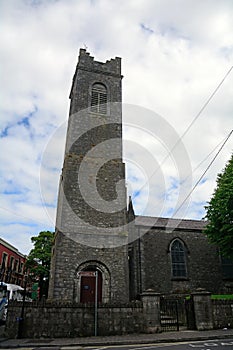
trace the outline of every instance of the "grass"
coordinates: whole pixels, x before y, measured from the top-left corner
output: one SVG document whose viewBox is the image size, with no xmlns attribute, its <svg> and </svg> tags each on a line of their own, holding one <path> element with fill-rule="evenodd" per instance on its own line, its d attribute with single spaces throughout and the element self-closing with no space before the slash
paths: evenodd
<svg viewBox="0 0 233 350">
<path fill-rule="evenodd" d="M 211 299 L 232 299 L 233 301 L 233 294 L 225 294 L 221 295 L 211 295 Z"/>
<path fill-rule="evenodd" d="M 233 294 L 225 294 L 219 295 L 221 294 L 216 295 L 212 294 L 211 297 L 211 299 L 222 299 L 229 300 L 233 300 Z M 185 297 L 186 300 L 190 300 L 190 296 L 191 295 Z"/>
</svg>

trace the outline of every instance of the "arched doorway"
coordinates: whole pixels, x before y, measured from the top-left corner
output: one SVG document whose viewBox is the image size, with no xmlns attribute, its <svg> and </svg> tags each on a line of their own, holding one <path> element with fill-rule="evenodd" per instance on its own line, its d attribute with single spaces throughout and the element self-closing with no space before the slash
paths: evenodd
<svg viewBox="0 0 233 350">
<path fill-rule="evenodd" d="M 78 303 L 91 303 L 94 301 L 96 280 L 95 274 L 98 270 L 98 290 L 97 288 L 98 294 L 98 301 L 102 303 L 108 303 L 110 300 L 111 282 L 110 273 L 107 267 L 102 262 L 98 261 L 85 261 L 78 266 L 76 271 L 76 275 L 74 279 L 74 301 Z"/>
<path fill-rule="evenodd" d="M 89 268 L 87 269 L 79 272 L 79 277 L 81 278 L 80 289 L 80 302 L 83 303 L 93 303 L 95 302 L 96 294 L 96 288 L 97 290 L 97 299 L 98 303 L 102 303 L 102 275 L 101 271 L 95 268 Z"/>
</svg>

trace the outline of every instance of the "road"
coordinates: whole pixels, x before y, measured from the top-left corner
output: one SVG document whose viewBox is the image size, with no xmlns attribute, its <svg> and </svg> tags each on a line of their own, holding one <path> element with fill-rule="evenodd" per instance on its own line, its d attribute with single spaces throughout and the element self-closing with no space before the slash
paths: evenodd
<svg viewBox="0 0 233 350">
<path fill-rule="evenodd" d="M 132 345 L 112 346 L 89 347 L 85 347 L 85 350 L 233 350 L 233 338 L 231 339 L 216 340 L 185 342 L 174 343 L 170 343 L 142 344 L 138 345 L 136 344 Z M 72 347 L 62 347 L 61 350 L 70 350 L 75 349 Z M 78 347 L 75 348 L 78 349 Z"/>
<path fill-rule="evenodd" d="M 85 347 L 85 350 L 233 350 L 233 339 L 226 339 L 222 340 L 214 340 L 190 342 L 168 343 L 145 344 L 141 344 L 114 346 L 87 347 Z M 75 350 L 74 347 L 62 347 L 59 349 L 66 350 Z M 76 349 L 80 349 L 80 347 L 76 347 Z M 42 350 L 42 348 L 39 349 Z"/>
<path fill-rule="evenodd" d="M 145 344 L 120 345 L 100 346 L 77 346 L 79 345 L 71 346 L 53 346 L 45 347 L 47 346 L 35 347 L 21 347 L 18 349 L 25 350 L 49 350 L 47 349 L 54 350 L 233 350 L 233 338 L 231 339 L 216 340 L 185 342 L 167 343 Z M 9 346 L 7 349 L 10 350 Z"/>
<path fill-rule="evenodd" d="M 118 346 L 93 347 L 87 349 L 90 350 L 118 350 L 116 349 L 123 350 L 196 350 L 194 349 L 201 350 L 233 350 L 233 339 L 225 339 L 223 340 L 205 341 L 191 342 L 169 343 L 165 343 L 161 344 L 157 343 L 157 344 L 140 345 Z M 67 350 L 69 349 L 65 349 L 63 350 Z"/>
</svg>

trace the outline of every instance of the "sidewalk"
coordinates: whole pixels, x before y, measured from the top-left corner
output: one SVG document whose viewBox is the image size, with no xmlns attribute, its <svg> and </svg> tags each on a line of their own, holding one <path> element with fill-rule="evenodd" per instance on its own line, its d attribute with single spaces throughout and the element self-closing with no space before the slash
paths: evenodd
<svg viewBox="0 0 233 350">
<path fill-rule="evenodd" d="M 141 344 L 145 344 L 188 341 L 192 342 L 200 340 L 208 340 L 233 338 L 233 329 L 226 329 L 222 330 L 198 331 L 183 330 L 178 332 L 166 332 L 154 334 L 134 334 L 118 336 L 106 336 L 71 338 L 45 339 L 8 339 L 0 338 L 0 348 L 5 349 L 21 347 L 25 348 L 48 347 L 76 347 L 95 346 L 120 345 Z"/>
</svg>

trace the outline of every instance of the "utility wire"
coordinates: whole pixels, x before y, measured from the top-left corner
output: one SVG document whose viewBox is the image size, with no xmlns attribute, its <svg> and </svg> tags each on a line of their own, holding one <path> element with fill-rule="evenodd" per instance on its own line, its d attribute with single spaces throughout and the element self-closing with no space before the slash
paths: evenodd
<svg viewBox="0 0 233 350">
<path fill-rule="evenodd" d="M 32 219 L 31 217 L 20 214 L 17 214 L 16 212 L 5 207 L 0 206 L 0 210 L 3 210 L 10 213 L 10 214 L 14 214 L 12 215 L 25 219 L 29 220 L 28 219 L 39 224 L 40 222 L 40 224 L 44 224 L 44 221 L 41 221 L 37 219 Z"/>
<path fill-rule="evenodd" d="M 183 205 L 191 195 L 200 182 L 203 178 L 211 166 L 214 162 L 215 160 L 222 150 L 226 143 L 229 139 L 233 132 L 233 130 L 230 131 L 232 132 L 230 132 L 222 145 L 212 160 L 203 173 L 195 184 L 191 190 L 182 202 L 173 215 L 173 216 L 177 214 L 177 213 Z"/>
<path fill-rule="evenodd" d="M 176 142 L 173 146 L 172 148 L 164 158 L 160 164 L 160 166 L 164 164 L 165 162 L 170 156 L 174 150 L 188 132 L 193 125 L 200 116 L 210 102 L 217 92 L 223 83 L 231 72 L 233 68 L 233 65 L 232 65 L 223 78 L 211 94 L 200 110 L 189 125 L 184 132 Z M 141 186 L 140 190 L 144 188 L 150 179 L 155 175 L 159 168 L 157 168 L 151 175 L 149 179 Z M 134 197 L 135 196 L 132 196 L 132 200 Z"/>
<path fill-rule="evenodd" d="M 231 66 L 231 67 L 227 72 L 223 78 L 209 97 L 200 110 L 189 125 L 181 136 L 177 141 L 172 148 L 168 153 L 163 160 L 160 165 L 164 164 L 164 163 L 168 158 L 176 147 L 181 141 L 188 132 L 192 126 L 200 116 L 201 114 L 207 106 L 217 92 L 232 70 L 233 66 Z M 174 215 L 175 215 L 194 190 L 216 158 L 233 132 L 233 129 L 228 136 L 224 143 L 220 149 L 203 174 L 190 192 L 186 197 L 185 199 L 176 211 Z M 28 218 L 28 217 L 21 215 L 17 214 L 11 210 L 8 209 L 3 207 L 0 207 L 0 208 L 13 214 L 20 217 L 29 219 Z M 151 179 L 154 174 L 155 174 L 158 169 L 158 167 L 152 174 L 150 177 Z M 142 185 L 141 189 L 148 183 L 148 179 L 147 182 L 143 185 Z M 195 170 L 205 161 L 203 160 L 198 166 Z M 39 220 L 35 220 L 39 223 L 43 223 Z M 205 158 L 206 159 L 207 159 L 213 151 Z"/>
<path fill-rule="evenodd" d="M 161 164 L 162 165 L 172 153 L 173 151 L 176 147 L 181 141 L 191 128 L 196 121 L 200 116 L 210 102 L 221 86 L 226 79 L 228 75 L 229 75 L 233 68 L 233 66 L 231 66 L 231 67 L 227 72 L 223 78 L 212 93 L 211 94 L 200 110 L 189 125 L 184 132 L 177 141 L 167 155 L 163 160 Z M 154 174 L 154 173 L 150 176 L 152 177 Z"/>
<path fill-rule="evenodd" d="M 207 106 L 217 92 L 223 83 L 231 72 L 233 68 L 233 64 L 215 89 L 204 104 L 203 106 L 194 118 L 190 124 L 181 136 L 180 138 L 181 139 L 177 141 L 178 144 L 183 137 L 184 137 L 195 122 L 196 121 Z M 176 144 L 175 144 L 173 149 L 175 148 Z"/>
<path fill-rule="evenodd" d="M 183 180 L 185 181 L 181 181 L 184 183 L 195 171 L 196 173 L 197 168 L 198 170 L 199 168 L 218 148 L 224 141 L 226 138 L 225 136 L 224 139 L 219 142 L 207 156 L 196 166 L 192 172 L 193 173 L 189 175 Z"/>
</svg>

